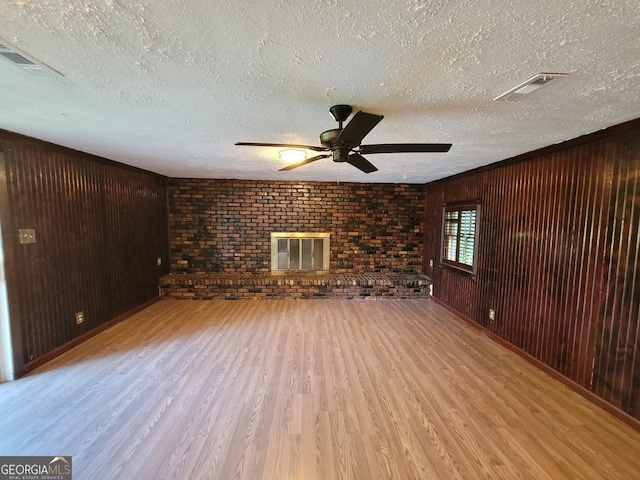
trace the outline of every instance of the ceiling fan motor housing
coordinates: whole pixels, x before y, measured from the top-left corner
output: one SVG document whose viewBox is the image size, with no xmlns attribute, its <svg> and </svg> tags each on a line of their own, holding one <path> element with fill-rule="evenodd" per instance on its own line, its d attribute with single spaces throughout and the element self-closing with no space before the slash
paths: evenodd
<svg viewBox="0 0 640 480">
<path fill-rule="evenodd" d="M 335 162 L 346 162 L 348 159 L 350 150 L 347 148 L 337 148 L 332 150 L 332 160 Z"/>
<path fill-rule="evenodd" d="M 338 137 L 342 130 L 340 129 L 333 129 L 323 132 L 320 136 L 320 140 L 323 145 L 331 150 L 332 158 L 334 162 L 346 162 L 351 148 L 336 144 L 335 140 Z"/>
<path fill-rule="evenodd" d="M 321 144 L 328 148 L 332 148 L 335 144 L 335 140 L 341 132 L 341 129 L 333 129 L 322 132 L 320 135 L 320 140 Z"/>
</svg>

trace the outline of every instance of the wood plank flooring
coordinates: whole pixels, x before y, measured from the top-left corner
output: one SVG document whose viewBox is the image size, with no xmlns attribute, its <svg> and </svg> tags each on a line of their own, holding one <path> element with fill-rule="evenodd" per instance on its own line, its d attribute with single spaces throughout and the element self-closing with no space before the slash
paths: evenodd
<svg viewBox="0 0 640 480">
<path fill-rule="evenodd" d="M 0 385 L 0 455 L 72 455 L 75 479 L 554 479 L 640 479 L 640 434 L 609 415 L 429 300 L 352 301 L 345 300 L 167 301 L 157 303 L 16 381 Z"/>
</svg>

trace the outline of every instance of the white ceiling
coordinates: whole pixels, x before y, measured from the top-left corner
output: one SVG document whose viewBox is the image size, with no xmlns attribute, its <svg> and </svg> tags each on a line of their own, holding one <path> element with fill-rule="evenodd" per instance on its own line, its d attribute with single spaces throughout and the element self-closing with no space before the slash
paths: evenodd
<svg viewBox="0 0 640 480">
<path fill-rule="evenodd" d="M 341 0 L 138 1 L 134 0 L 4 0 L 0 10 L 0 37 L 24 53 L 64 74 L 33 75 L 0 58 L 0 127 L 173 177 L 424 183 L 640 117 L 640 2 L 636 0 L 465 0 Z M 386 116 L 362 143 L 453 142 L 450 153 L 377 154 L 366 157 L 380 169 L 371 174 L 325 159 L 288 172 L 277 172 L 284 164 L 278 157 L 278 149 L 234 146 L 235 141 L 318 144 L 321 131 L 337 127 L 327 108 L 338 103 L 351 104 L 355 109 Z M 539 72 L 565 72 L 571 74 L 517 102 L 491 100 Z"/>
</svg>

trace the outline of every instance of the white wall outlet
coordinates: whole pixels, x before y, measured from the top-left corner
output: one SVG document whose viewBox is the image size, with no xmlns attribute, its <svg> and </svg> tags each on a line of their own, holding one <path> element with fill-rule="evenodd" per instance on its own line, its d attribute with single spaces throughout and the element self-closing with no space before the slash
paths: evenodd
<svg viewBox="0 0 640 480">
<path fill-rule="evenodd" d="M 162 257 L 157 257 L 157 260 L 156 261 L 158 266 L 160 266 L 162 263 Z"/>
<path fill-rule="evenodd" d="M 81 312 L 77 312 L 75 315 L 76 324 L 79 325 L 83 323 L 84 321 L 84 316 L 83 311 L 79 311 Z"/>
<path fill-rule="evenodd" d="M 429 262 L 429 267 L 433 267 L 434 263 L 433 264 L 433 259 L 430 259 Z"/>
<path fill-rule="evenodd" d="M 495 310 L 493 309 L 489 309 L 489 320 L 494 321 L 495 321 Z"/>
</svg>

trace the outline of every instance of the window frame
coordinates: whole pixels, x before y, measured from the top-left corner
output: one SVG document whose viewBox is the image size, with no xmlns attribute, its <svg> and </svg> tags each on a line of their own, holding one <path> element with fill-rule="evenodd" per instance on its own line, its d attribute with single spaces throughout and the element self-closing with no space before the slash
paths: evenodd
<svg viewBox="0 0 640 480">
<path fill-rule="evenodd" d="M 303 274 L 324 274 L 329 273 L 330 257 L 330 232 L 271 232 L 271 270 L 272 274 L 300 273 Z M 279 260 L 278 241 L 283 239 L 291 240 L 292 239 L 320 239 L 323 241 L 322 254 L 322 269 L 305 269 L 283 269 L 279 268 Z M 300 255 L 303 256 L 302 242 L 300 242 Z M 302 266 L 302 261 L 299 265 Z"/>
<path fill-rule="evenodd" d="M 440 264 L 472 275 L 476 275 L 478 261 L 477 257 L 479 238 L 479 226 L 481 211 L 481 205 L 479 200 L 447 203 L 443 204 L 442 217 L 441 241 Z M 460 262 L 460 251 L 462 233 L 460 228 L 457 229 L 455 245 L 456 249 L 456 259 L 454 260 L 446 257 L 447 249 L 447 231 L 447 225 L 455 222 L 447 218 L 447 213 L 452 212 L 458 212 L 458 218 L 456 223 L 460 226 L 460 219 L 463 212 L 468 212 L 475 211 L 475 217 L 473 227 L 473 253 L 472 264 Z"/>
</svg>

